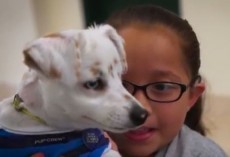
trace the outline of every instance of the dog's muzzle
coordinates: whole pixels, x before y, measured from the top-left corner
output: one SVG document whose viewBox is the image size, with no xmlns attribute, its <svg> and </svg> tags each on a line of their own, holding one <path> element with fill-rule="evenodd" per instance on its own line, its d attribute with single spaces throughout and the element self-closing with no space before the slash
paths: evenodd
<svg viewBox="0 0 230 157">
<path fill-rule="evenodd" d="M 148 114 L 147 110 L 146 110 L 138 105 L 133 105 L 132 109 L 131 107 L 130 118 L 134 125 L 136 125 L 136 126 L 140 125 L 144 123 L 148 116 Z"/>
</svg>

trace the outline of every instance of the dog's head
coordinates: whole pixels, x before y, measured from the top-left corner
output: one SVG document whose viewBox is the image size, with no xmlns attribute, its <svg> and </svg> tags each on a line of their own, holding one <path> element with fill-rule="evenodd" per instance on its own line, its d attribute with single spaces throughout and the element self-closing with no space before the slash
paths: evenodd
<svg viewBox="0 0 230 157">
<path fill-rule="evenodd" d="M 103 25 L 85 30 L 71 30 L 47 36 L 34 41 L 24 50 L 25 64 L 36 73 L 39 79 L 44 103 L 41 107 L 49 116 L 48 123 L 55 126 L 60 127 L 82 129 L 91 127 L 95 127 L 115 132 L 122 132 L 136 127 L 145 121 L 147 114 L 146 110 L 130 95 L 122 85 L 121 76 L 127 69 L 126 60 L 122 39 L 110 25 Z"/>
</svg>

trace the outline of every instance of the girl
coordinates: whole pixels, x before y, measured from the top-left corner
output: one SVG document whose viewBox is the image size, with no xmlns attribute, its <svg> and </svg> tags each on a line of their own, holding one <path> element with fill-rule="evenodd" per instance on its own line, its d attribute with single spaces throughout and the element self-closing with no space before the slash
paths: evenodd
<svg viewBox="0 0 230 157">
<path fill-rule="evenodd" d="M 201 96 L 205 88 L 204 84 L 201 82 L 201 78 L 199 74 L 200 62 L 200 50 L 198 41 L 195 33 L 187 21 L 168 11 L 162 8 L 151 5 L 146 5 L 127 8 L 123 10 L 116 12 L 106 22 L 115 27 L 120 35 L 124 38 L 125 44 L 125 48 L 127 55 L 128 71 L 123 77 L 123 83 L 127 90 L 136 97 L 149 112 L 149 116 L 144 125 L 140 129 L 123 134 L 110 134 L 112 138 L 117 145 L 120 152 L 124 157 L 148 157 L 152 156 L 159 157 L 224 157 L 226 156 L 222 149 L 209 139 L 203 136 L 205 131 L 201 123 Z"/>
</svg>

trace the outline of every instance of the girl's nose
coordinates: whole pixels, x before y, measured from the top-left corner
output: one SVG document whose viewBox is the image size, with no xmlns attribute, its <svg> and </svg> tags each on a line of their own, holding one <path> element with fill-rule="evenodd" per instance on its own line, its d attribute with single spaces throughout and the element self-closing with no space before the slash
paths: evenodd
<svg viewBox="0 0 230 157">
<path fill-rule="evenodd" d="M 145 96 L 144 91 L 140 90 L 137 90 L 135 94 L 133 95 L 141 104 L 147 111 L 150 115 L 152 112 L 152 108 L 150 102 L 150 100 Z"/>
</svg>

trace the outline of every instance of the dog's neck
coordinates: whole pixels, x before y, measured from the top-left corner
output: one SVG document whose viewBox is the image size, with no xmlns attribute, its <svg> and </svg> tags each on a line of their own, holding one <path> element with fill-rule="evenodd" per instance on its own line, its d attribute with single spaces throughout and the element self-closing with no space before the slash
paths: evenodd
<svg viewBox="0 0 230 157">
<path fill-rule="evenodd" d="M 0 114 L 0 121 L 3 128 L 8 130 L 14 132 L 25 134 L 43 134 L 47 132 L 66 132 L 74 129 L 65 127 L 60 127 L 57 125 L 62 125 L 66 123 L 62 122 L 62 113 L 59 114 L 60 119 L 55 119 L 53 121 L 52 114 L 45 110 L 45 106 L 46 100 L 44 99 L 44 95 L 43 91 L 44 85 L 35 75 L 31 75 L 24 79 L 21 83 L 16 97 L 9 98 L 3 102 L 2 107 Z"/>
<path fill-rule="evenodd" d="M 23 100 L 17 93 L 14 97 L 12 104 L 12 105 L 17 112 L 24 114 L 38 122 L 42 124 L 47 125 L 46 121 L 44 120 L 40 117 L 35 115 L 29 111 L 26 107 L 21 104 L 23 104 Z"/>
</svg>

